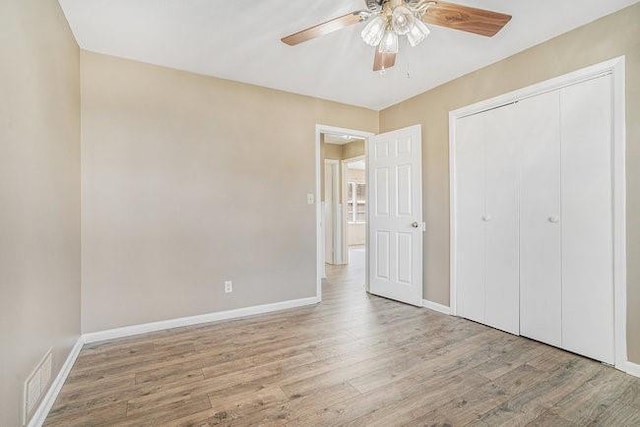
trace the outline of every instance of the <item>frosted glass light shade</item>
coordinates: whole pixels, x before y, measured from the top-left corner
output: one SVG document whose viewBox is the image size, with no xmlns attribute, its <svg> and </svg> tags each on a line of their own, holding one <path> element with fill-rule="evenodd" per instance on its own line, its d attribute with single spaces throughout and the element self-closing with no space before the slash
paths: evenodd
<svg viewBox="0 0 640 427">
<path fill-rule="evenodd" d="M 396 32 L 392 30 L 388 30 L 385 34 L 380 43 L 379 48 L 380 53 L 391 53 L 396 54 L 398 51 L 398 36 Z"/>
<path fill-rule="evenodd" d="M 407 38 L 411 46 L 414 47 L 420 43 L 429 35 L 430 31 L 426 25 L 419 19 L 415 19 L 413 24 L 410 30 L 407 34 Z"/>
<path fill-rule="evenodd" d="M 361 33 L 361 36 L 364 42 L 371 46 L 375 46 L 379 44 L 384 36 L 387 24 L 386 19 L 379 15 L 369 21 Z"/>
<path fill-rule="evenodd" d="M 414 24 L 415 19 L 413 14 L 407 7 L 403 6 L 396 6 L 392 13 L 391 19 L 391 23 L 392 27 L 398 35 L 404 35 L 410 32 Z"/>
</svg>

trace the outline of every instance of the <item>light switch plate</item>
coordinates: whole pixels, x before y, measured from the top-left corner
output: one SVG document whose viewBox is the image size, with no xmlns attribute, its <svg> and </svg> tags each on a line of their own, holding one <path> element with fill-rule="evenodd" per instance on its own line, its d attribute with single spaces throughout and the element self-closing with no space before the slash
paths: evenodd
<svg viewBox="0 0 640 427">
<path fill-rule="evenodd" d="M 307 203 L 310 205 L 314 204 L 314 194 L 312 193 L 307 193 Z"/>
</svg>

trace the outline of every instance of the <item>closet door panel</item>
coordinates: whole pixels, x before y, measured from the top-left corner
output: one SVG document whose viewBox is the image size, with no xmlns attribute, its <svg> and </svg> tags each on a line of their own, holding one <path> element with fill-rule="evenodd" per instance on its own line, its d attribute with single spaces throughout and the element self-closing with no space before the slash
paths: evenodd
<svg viewBox="0 0 640 427">
<path fill-rule="evenodd" d="M 457 300 L 457 314 L 475 321 L 484 322 L 484 284 L 483 280 L 484 272 L 484 233 L 482 220 L 484 201 L 483 202 L 484 186 L 483 157 L 482 118 L 478 114 L 458 119 L 456 125 L 456 144 L 454 156 L 454 196 L 456 263 L 455 267 Z"/>
<path fill-rule="evenodd" d="M 520 327 L 520 334 L 556 346 L 561 346 L 561 248 L 560 215 L 560 119 L 559 90 L 520 101 L 516 106 L 516 118 L 514 122 L 518 128 L 517 137 L 519 142 L 520 164 Z"/>
<path fill-rule="evenodd" d="M 517 140 L 514 136 L 515 129 L 515 105 L 508 105 L 482 113 L 485 131 L 484 137 L 485 147 L 485 210 L 484 214 L 485 234 L 485 322 L 489 325 L 515 334 L 519 333 L 519 312 L 518 233 L 518 182 Z"/>
<path fill-rule="evenodd" d="M 613 318 L 612 199 L 612 181 L 611 154 L 612 134 L 611 79 L 609 75 L 565 88 L 561 92 L 562 176 L 562 339 L 564 348 L 609 363 L 614 363 Z"/>
</svg>

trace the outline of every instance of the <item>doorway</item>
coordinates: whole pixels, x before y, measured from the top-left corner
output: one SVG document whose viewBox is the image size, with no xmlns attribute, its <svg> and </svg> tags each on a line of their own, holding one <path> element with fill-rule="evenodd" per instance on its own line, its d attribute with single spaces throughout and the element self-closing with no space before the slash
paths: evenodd
<svg viewBox="0 0 640 427">
<path fill-rule="evenodd" d="M 343 179 L 342 186 L 344 205 L 344 245 L 346 258 L 346 262 L 354 272 L 362 271 L 362 276 L 364 280 L 364 267 L 366 256 L 367 214 L 367 181 L 366 158 L 364 154 L 342 160 L 342 175 Z"/>
<path fill-rule="evenodd" d="M 368 136 L 374 135 L 369 133 L 318 125 L 316 130 L 317 186 L 318 244 L 318 295 L 321 296 L 321 280 L 338 271 L 348 272 L 349 276 L 359 284 L 363 289 L 367 289 L 366 268 L 367 229 L 366 150 Z"/>
<path fill-rule="evenodd" d="M 421 129 L 418 125 L 376 135 L 369 133 L 320 125 L 316 125 L 316 185 L 317 297 L 322 301 L 322 280 L 327 277 L 328 268 L 348 268 L 359 269 L 360 275 L 353 278 L 366 291 L 375 295 L 418 306 L 423 306 L 423 273 L 422 234 L 426 229 L 422 216 Z M 349 251 L 349 225 L 352 229 L 351 235 L 357 237 L 357 227 L 364 228 L 364 246 L 358 245 L 354 239 Z M 359 190 L 356 180 L 343 179 L 352 170 L 362 169 L 363 183 Z M 329 198 L 327 188 L 332 196 L 331 209 L 327 209 L 325 197 Z M 336 174 L 334 167 L 336 159 L 341 162 L 340 174 Z M 330 259 L 325 249 L 328 243 L 332 246 Z M 335 194 L 336 183 L 343 190 L 340 195 Z M 331 222 L 332 231 L 327 229 L 328 218 Z M 359 265 L 353 265 L 359 260 L 364 261 Z M 330 167 L 325 168 L 325 160 Z"/>
<path fill-rule="evenodd" d="M 321 196 L 324 230 L 324 261 L 327 266 L 343 266 L 355 263 L 362 264 L 354 267 L 364 272 L 364 265 L 366 250 L 366 228 L 367 212 L 366 199 L 367 195 L 366 182 L 365 139 L 347 134 L 336 135 L 327 133 L 322 135 L 321 150 L 323 166 Z M 361 279 L 364 285 L 364 274 Z"/>
</svg>

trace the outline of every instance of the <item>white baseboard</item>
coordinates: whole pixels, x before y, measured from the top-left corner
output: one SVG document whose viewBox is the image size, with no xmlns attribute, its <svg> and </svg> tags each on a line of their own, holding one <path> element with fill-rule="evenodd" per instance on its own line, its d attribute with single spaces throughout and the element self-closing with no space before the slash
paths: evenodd
<svg viewBox="0 0 640 427">
<path fill-rule="evenodd" d="M 130 326 L 83 334 L 84 343 L 91 343 L 125 337 L 174 328 L 233 319 L 310 305 L 320 302 L 318 297 L 305 298 L 236 309 L 168 320 Z"/>
<path fill-rule="evenodd" d="M 83 338 L 81 335 L 77 340 L 66 359 L 58 374 L 50 386 L 44 397 L 28 423 L 28 427 L 38 427 L 42 426 L 60 391 L 76 360 L 84 344 Z"/>
<path fill-rule="evenodd" d="M 631 375 L 638 377 L 640 377 L 640 364 L 632 363 L 634 362 L 627 361 L 625 365 L 625 372 Z"/>
<path fill-rule="evenodd" d="M 445 306 L 445 305 L 422 299 L 422 303 L 423 307 L 439 312 L 444 314 L 451 315 L 451 310 L 449 306 Z"/>
</svg>

